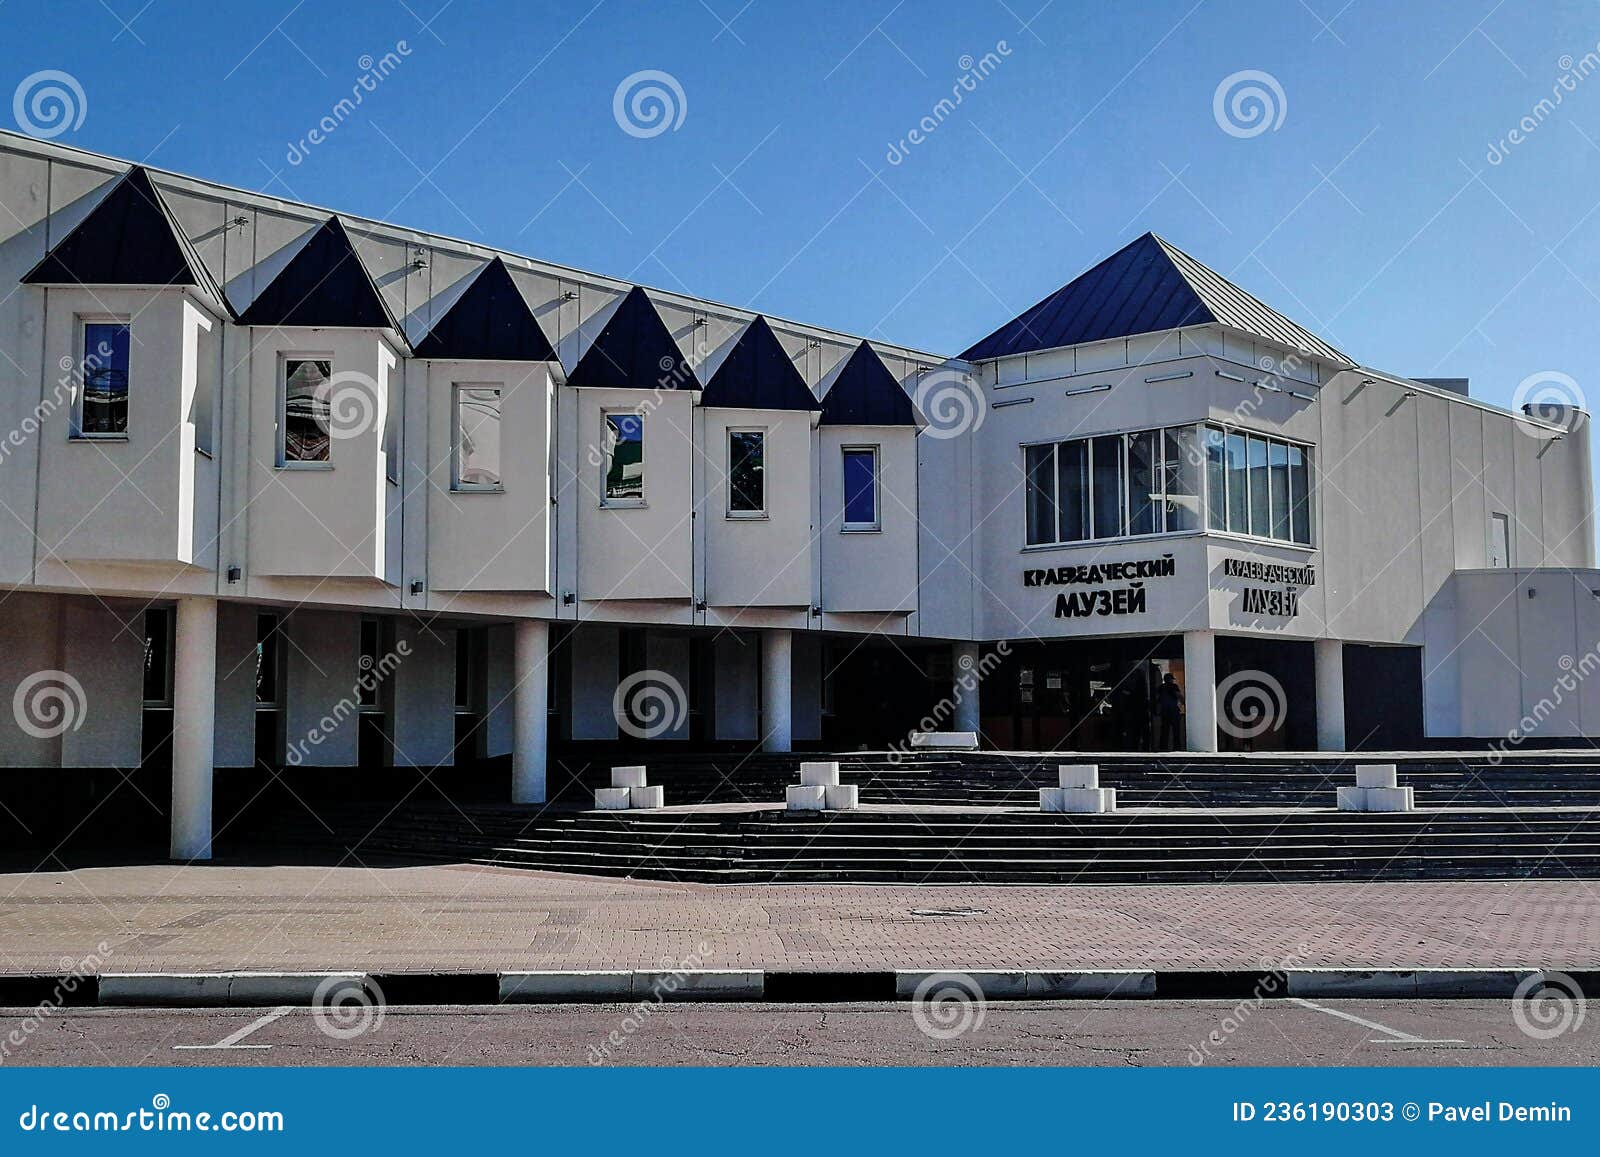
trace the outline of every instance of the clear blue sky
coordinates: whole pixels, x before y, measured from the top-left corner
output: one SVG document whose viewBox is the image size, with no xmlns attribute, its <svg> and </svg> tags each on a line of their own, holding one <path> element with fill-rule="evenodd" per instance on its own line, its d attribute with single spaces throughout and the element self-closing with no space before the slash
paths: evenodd
<svg viewBox="0 0 1600 1157">
<path fill-rule="evenodd" d="M 1504 405 L 1524 376 L 1553 369 L 1600 393 L 1592 352 L 1600 284 L 1600 73 L 1581 81 L 1499 165 L 1485 156 L 1600 38 L 1600 7 L 1581 3 L 1499 3 L 1489 0 L 1184 0 L 1123 5 L 1033 0 L 628 3 L 316 2 L 196 3 L 185 0 L 0 0 L 0 98 L 37 69 L 62 69 L 83 85 L 86 115 L 62 142 L 909 345 L 952 354 L 1142 231 L 1154 229 L 1367 363 L 1409 375 L 1470 376 L 1475 394 Z M 613 116 L 613 95 L 624 76 L 650 69 L 671 73 L 684 93 L 682 125 L 650 138 L 626 134 Z M 1269 72 L 1284 92 L 1281 125 L 1255 136 L 1230 136 L 1215 119 L 1212 99 L 1222 78 L 1244 69 Z M 362 76 L 364 56 L 380 57 L 404 40 L 409 55 L 297 166 L 285 156 Z M 999 51 L 1010 52 L 899 165 L 885 156 L 959 81 L 964 57 Z"/>
</svg>

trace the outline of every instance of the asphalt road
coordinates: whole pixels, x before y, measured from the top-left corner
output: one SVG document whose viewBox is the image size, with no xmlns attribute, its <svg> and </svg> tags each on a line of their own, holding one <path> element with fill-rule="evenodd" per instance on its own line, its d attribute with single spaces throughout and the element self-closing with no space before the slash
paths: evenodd
<svg viewBox="0 0 1600 1157">
<path fill-rule="evenodd" d="M 949 1009 L 949 1018 L 922 1017 L 924 1032 L 911 1004 L 808 1004 L 591 1005 L 459 1007 L 411 1006 L 359 1011 L 339 1023 L 306 1009 L 65 1009 L 31 1020 L 30 1010 L 0 1009 L 0 1063 L 8 1065 L 587 1065 L 1192 1065 L 1594 1065 L 1600 1062 L 1600 1015 L 1576 1017 L 1564 1033 L 1543 1039 L 1521 1031 L 1508 1001 L 1273 1001 L 1261 1004 L 1220 1001 L 1012 1002 Z"/>
</svg>

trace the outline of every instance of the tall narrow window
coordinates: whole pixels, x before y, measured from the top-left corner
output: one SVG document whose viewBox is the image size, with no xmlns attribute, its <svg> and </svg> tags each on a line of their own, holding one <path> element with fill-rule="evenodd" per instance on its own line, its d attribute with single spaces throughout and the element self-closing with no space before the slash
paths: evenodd
<svg viewBox="0 0 1600 1157">
<path fill-rule="evenodd" d="M 360 646 L 358 664 L 358 702 L 362 710 L 379 710 L 379 679 L 378 666 L 380 662 L 380 624 L 377 619 L 363 618 L 360 624 Z"/>
<path fill-rule="evenodd" d="M 1127 441 L 1129 502 L 1129 520 L 1127 532 L 1132 535 L 1152 534 L 1161 530 L 1160 513 L 1156 493 L 1160 464 L 1161 444 L 1158 432 L 1143 432 L 1129 435 Z"/>
<path fill-rule="evenodd" d="M 1300 446 L 1292 444 L 1288 448 L 1288 466 L 1291 500 L 1291 537 L 1294 542 L 1309 545 L 1311 541 L 1310 455 Z"/>
<path fill-rule="evenodd" d="M 1165 527 L 1168 532 L 1197 530 L 1201 526 L 1200 503 L 1200 457 L 1196 444 L 1196 430 L 1192 427 L 1175 427 L 1164 431 L 1163 491 Z"/>
<path fill-rule="evenodd" d="M 1026 541 L 1028 545 L 1048 544 L 1056 539 L 1056 506 L 1054 457 L 1056 448 L 1052 445 L 1026 446 L 1024 454 L 1026 501 Z"/>
<path fill-rule="evenodd" d="M 845 447 L 842 451 L 844 507 L 842 528 L 847 531 L 870 531 L 880 529 L 878 494 L 878 447 Z"/>
<path fill-rule="evenodd" d="M 1086 439 L 1061 444 L 1058 448 L 1060 540 L 1066 542 L 1083 541 L 1091 537 L 1089 448 Z"/>
<path fill-rule="evenodd" d="M 1124 522 L 1124 482 L 1123 439 L 1120 435 L 1092 438 L 1093 537 L 1097 539 L 1118 537 L 1126 533 Z"/>
<path fill-rule="evenodd" d="M 502 487 L 501 464 L 501 391 L 498 387 L 480 386 L 456 386 L 455 431 L 454 488 L 458 490 L 498 490 Z"/>
<path fill-rule="evenodd" d="M 1227 436 L 1226 448 L 1227 464 L 1227 529 L 1232 533 L 1249 534 L 1249 482 L 1247 440 L 1243 434 L 1229 432 Z"/>
<path fill-rule="evenodd" d="M 728 513 L 733 516 L 759 515 L 765 512 L 764 459 L 765 432 L 757 430 L 729 430 L 728 435 Z"/>
<path fill-rule="evenodd" d="M 1271 532 L 1271 517 L 1267 441 L 1263 438 L 1251 436 L 1248 440 L 1249 509 L 1249 533 L 1256 536 L 1269 537 Z"/>
<path fill-rule="evenodd" d="M 124 436 L 128 429 L 129 377 L 131 334 L 129 323 L 123 321 L 84 322 L 81 370 L 82 389 L 77 416 L 77 435 L 87 437 Z"/>
<path fill-rule="evenodd" d="M 281 459 L 283 464 L 329 464 L 331 447 L 328 383 L 331 377 L 331 362 L 326 359 L 285 359 L 280 421 Z"/>
<path fill-rule="evenodd" d="M 1226 444 L 1227 436 L 1220 428 L 1207 426 L 1204 431 L 1205 445 L 1207 489 L 1207 525 L 1210 530 L 1226 530 L 1228 526 L 1228 505 Z"/>
<path fill-rule="evenodd" d="M 604 415 L 605 454 L 602 504 L 613 506 L 638 505 L 645 501 L 643 439 L 644 415 L 632 412 L 609 412 Z"/>
<path fill-rule="evenodd" d="M 1269 457 L 1271 526 L 1270 537 L 1288 541 L 1290 537 L 1289 462 L 1288 445 L 1273 440 L 1269 445 Z"/>
<path fill-rule="evenodd" d="M 172 702 L 172 645 L 173 613 L 164 609 L 155 609 L 144 612 L 145 637 L 144 641 L 143 696 L 144 706 L 169 706 Z"/>
<path fill-rule="evenodd" d="M 1490 515 L 1487 566 L 1492 569 L 1509 568 L 1511 564 L 1511 548 L 1509 518 L 1506 513 L 1492 512 Z"/>
</svg>

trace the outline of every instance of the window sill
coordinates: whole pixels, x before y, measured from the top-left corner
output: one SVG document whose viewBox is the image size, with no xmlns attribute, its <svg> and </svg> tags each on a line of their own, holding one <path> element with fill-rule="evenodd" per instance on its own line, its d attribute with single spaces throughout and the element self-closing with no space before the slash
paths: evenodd
<svg viewBox="0 0 1600 1157">
<path fill-rule="evenodd" d="M 881 525 L 866 525 L 854 526 L 846 525 L 841 528 L 841 533 L 854 535 L 859 534 L 882 534 L 882 529 Z"/>
<path fill-rule="evenodd" d="M 81 444 L 106 442 L 117 443 L 127 443 L 130 439 L 127 433 L 113 433 L 95 434 L 75 433 L 68 436 L 68 442 Z"/>
<path fill-rule="evenodd" d="M 505 490 L 503 486 L 466 486 L 459 485 L 450 487 L 453 494 L 481 495 L 504 494 Z"/>
<path fill-rule="evenodd" d="M 1022 553 L 1033 553 L 1071 549 L 1094 548 L 1110 545 L 1136 544 L 1202 537 L 1206 532 L 1202 530 L 1186 530 L 1079 540 L 1058 543 L 1025 545 L 1021 549 Z"/>
<path fill-rule="evenodd" d="M 736 512 L 730 511 L 725 513 L 725 521 L 764 521 L 770 518 L 769 513 L 762 511 Z"/>
<path fill-rule="evenodd" d="M 1279 547 L 1314 554 L 1318 549 L 1316 545 L 1220 530 L 1212 530 L 1207 532 L 1210 537 L 1232 542 L 1237 542 L 1243 545 Z"/>
<path fill-rule="evenodd" d="M 599 504 L 599 508 L 603 510 L 621 510 L 644 509 L 648 508 L 648 503 L 642 499 L 637 500 L 602 500 Z"/>
<path fill-rule="evenodd" d="M 333 472 L 334 466 L 330 463 L 286 462 L 279 462 L 274 469 L 287 472 Z"/>
</svg>

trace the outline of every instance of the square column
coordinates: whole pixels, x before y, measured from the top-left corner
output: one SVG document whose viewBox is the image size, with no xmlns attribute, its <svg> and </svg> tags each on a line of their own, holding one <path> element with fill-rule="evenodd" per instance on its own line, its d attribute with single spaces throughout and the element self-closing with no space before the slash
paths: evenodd
<svg viewBox="0 0 1600 1157">
<path fill-rule="evenodd" d="M 1320 639 L 1314 643 L 1317 744 L 1320 751 L 1344 751 L 1346 744 L 1344 688 L 1343 673 L 1343 644 L 1340 640 Z"/>
<path fill-rule="evenodd" d="M 792 746 L 792 638 L 790 630 L 768 630 L 761 634 L 761 714 L 762 750 L 772 752 L 789 752 Z"/>
<path fill-rule="evenodd" d="M 216 707 L 217 601 L 213 598 L 183 598 L 176 604 L 173 678 L 173 726 L 170 854 L 174 860 L 209 860 L 212 855 L 214 748 Z"/>
<path fill-rule="evenodd" d="M 547 789 L 548 673 L 549 625 L 545 620 L 518 620 L 514 625 L 512 710 L 513 724 L 512 775 L 512 802 L 517 803 L 545 803 Z"/>
<path fill-rule="evenodd" d="M 980 648 L 976 642 L 962 642 L 954 645 L 954 655 L 952 696 L 955 707 L 952 729 L 959 732 L 970 732 L 977 736 L 980 729 L 980 676 L 979 672 Z"/>
<path fill-rule="evenodd" d="M 1218 751 L 1216 685 L 1215 635 L 1208 631 L 1191 631 L 1183 634 L 1185 712 L 1187 747 L 1190 751 L 1213 752 Z"/>
</svg>

